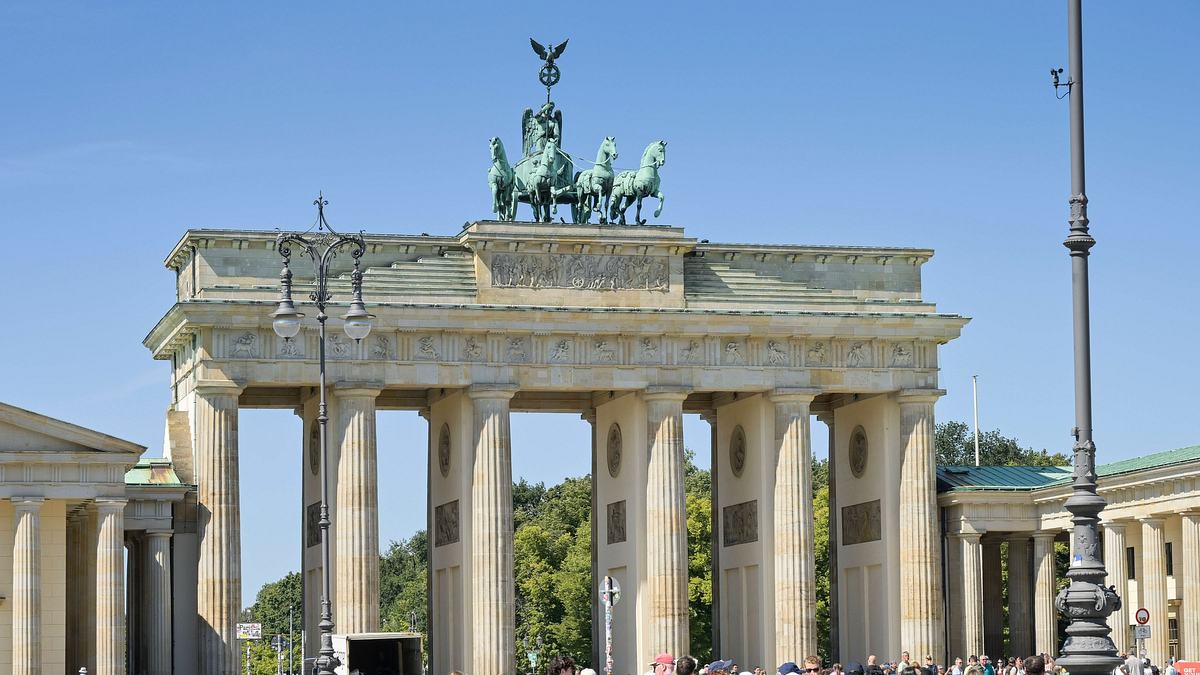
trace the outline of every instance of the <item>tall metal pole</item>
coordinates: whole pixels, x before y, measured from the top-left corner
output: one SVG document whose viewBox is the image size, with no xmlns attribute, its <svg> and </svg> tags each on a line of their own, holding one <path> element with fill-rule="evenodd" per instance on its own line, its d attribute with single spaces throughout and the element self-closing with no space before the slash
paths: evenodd
<svg viewBox="0 0 1200 675">
<path fill-rule="evenodd" d="M 338 664 L 332 644 L 332 632 L 334 627 L 331 610 L 331 564 L 329 538 L 330 519 L 327 474 L 327 433 L 326 354 L 326 315 L 323 301 L 318 303 L 319 343 L 319 407 L 318 418 L 320 438 L 320 466 L 319 477 L 321 488 L 321 501 L 319 526 L 321 531 L 322 587 L 321 613 L 318 626 L 320 631 L 320 648 L 317 663 L 319 675 L 333 675 Z M 319 263 L 317 273 L 323 281 L 326 273 L 325 265 Z M 319 287 L 325 285 L 319 281 Z"/>
<path fill-rule="evenodd" d="M 1056 598 L 1056 608 L 1070 620 L 1059 663 L 1074 675 L 1108 674 L 1120 663 L 1107 623 L 1108 617 L 1122 605 L 1115 589 L 1102 586 L 1107 574 L 1099 549 L 1099 514 L 1107 502 L 1096 493 L 1095 448 L 1092 433 L 1088 256 L 1095 241 L 1089 233 L 1084 165 L 1083 77 L 1081 0 L 1068 0 L 1068 15 L 1071 184 L 1069 234 L 1064 244 L 1068 249 L 1072 265 L 1075 407 L 1073 492 L 1065 504 L 1074 524 L 1072 558 L 1067 575 L 1070 584 Z"/>
<path fill-rule="evenodd" d="M 978 397 L 977 392 L 977 375 L 972 375 L 973 387 L 973 405 L 974 427 L 974 443 L 975 465 L 978 468 L 981 464 L 981 459 L 979 437 Z"/>
</svg>

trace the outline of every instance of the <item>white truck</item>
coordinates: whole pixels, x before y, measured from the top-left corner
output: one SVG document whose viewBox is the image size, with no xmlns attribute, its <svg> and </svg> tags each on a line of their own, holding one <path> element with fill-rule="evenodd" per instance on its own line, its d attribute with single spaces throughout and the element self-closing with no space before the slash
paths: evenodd
<svg viewBox="0 0 1200 675">
<path fill-rule="evenodd" d="M 336 671 L 337 675 L 424 675 L 422 653 L 422 638 L 419 633 L 394 632 L 390 633 L 366 633 L 342 635 L 332 634 L 333 647 L 340 664 Z"/>
</svg>

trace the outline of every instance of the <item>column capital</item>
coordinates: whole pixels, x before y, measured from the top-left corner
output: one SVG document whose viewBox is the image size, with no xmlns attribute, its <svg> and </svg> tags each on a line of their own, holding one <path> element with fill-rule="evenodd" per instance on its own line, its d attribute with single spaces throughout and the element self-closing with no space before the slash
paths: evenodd
<svg viewBox="0 0 1200 675">
<path fill-rule="evenodd" d="M 19 511 L 26 511 L 30 512 L 39 511 L 46 498 L 39 496 L 14 496 L 9 499 L 13 504 L 15 509 Z"/>
<path fill-rule="evenodd" d="M 1194 509 L 1186 510 L 1180 513 L 1179 515 L 1184 518 L 1200 520 L 1200 510 Z"/>
<path fill-rule="evenodd" d="M 775 403 L 799 403 L 810 404 L 821 393 L 821 389 L 809 388 L 777 388 L 769 392 L 768 396 L 771 401 Z"/>
<path fill-rule="evenodd" d="M 1037 542 L 1051 541 L 1052 542 L 1057 539 L 1059 532 L 1057 531 L 1036 531 L 1031 534 L 1030 537 Z"/>
<path fill-rule="evenodd" d="M 1166 522 L 1163 516 L 1143 516 L 1137 518 L 1137 521 L 1144 526 L 1148 526 L 1162 528 Z"/>
<path fill-rule="evenodd" d="M 375 398 L 381 393 L 384 387 L 382 383 L 378 382 L 348 381 L 335 383 L 332 388 L 332 394 L 337 397 L 366 397 Z"/>
<path fill-rule="evenodd" d="M 946 395 L 946 390 L 942 389 L 903 389 L 896 392 L 896 398 L 900 404 L 910 404 L 935 403 L 942 396 Z"/>
<path fill-rule="evenodd" d="M 962 532 L 951 533 L 951 535 L 955 537 L 971 543 L 981 543 L 983 533 L 972 531 L 960 531 Z"/>
<path fill-rule="evenodd" d="M 685 401 L 691 390 L 685 387 L 656 385 L 647 387 L 643 392 L 643 398 L 648 401 L 657 400 L 676 400 L 680 402 Z"/>
<path fill-rule="evenodd" d="M 515 384 L 505 383 L 477 383 L 469 386 L 466 391 L 467 395 L 472 399 L 501 399 L 508 400 L 512 399 L 519 390 L 519 386 Z"/>
<path fill-rule="evenodd" d="M 595 408 L 591 408 L 586 410 L 581 413 L 580 418 L 585 421 L 592 425 L 596 424 L 596 412 Z"/>
<path fill-rule="evenodd" d="M 121 497 L 101 497 L 94 500 L 97 510 L 102 514 L 123 511 L 128 502 L 127 498 Z"/>
<path fill-rule="evenodd" d="M 1017 532 L 1005 533 L 1004 539 L 1010 542 L 1026 542 L 1030 541 L 1031 537 L 1030 533 Z"/>
<path fill-rule="evenodd" d="M 149 539 L 152 538 L 171 538 L 173 535 L 173 529 L 149 529 L 145 531 L 145 537 Z"/>
<path fill-rule="evenodd" d="M 1119 531 L 1123 532 L 1130 522 L 1123 520 L 1113 520 L 1101 523 L 1101 527 L 1105 530 Z"/>
<path fill-rule="evenodd" d="M 237 397 L 244 391 L 245 386 L 229 380 L 198 380 L 194 387 L 194 391 L 199 395 L 205 396 L 216 395 L 227 395 Z"/>
</svg>

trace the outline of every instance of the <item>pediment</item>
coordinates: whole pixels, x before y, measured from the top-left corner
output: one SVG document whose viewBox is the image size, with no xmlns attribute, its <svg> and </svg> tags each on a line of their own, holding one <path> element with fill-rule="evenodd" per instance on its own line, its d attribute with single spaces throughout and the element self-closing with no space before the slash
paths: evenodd
<svg viewBox="0 0 1200 675">
<path fill-rule="evenodd" d="M 4 403 L 0 403 L 0 454 L 13 452 L 34 453 L 132 453 L 139 455 L 145 451 L 145 447 L 131 442 Z"/>
</svg>

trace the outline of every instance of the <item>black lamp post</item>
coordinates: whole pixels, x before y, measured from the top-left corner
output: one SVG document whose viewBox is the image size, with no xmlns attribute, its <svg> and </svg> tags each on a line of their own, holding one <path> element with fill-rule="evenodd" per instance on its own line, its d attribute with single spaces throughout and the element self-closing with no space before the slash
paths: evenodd
<svg viewBox="0 0 1200 675">
<path fill-rule="evenodd" d="M 366 311 L 362 298 L 361 256 L 365 253 L 365 243 L 361 234 L 343 235 L 333 230 L 324 217 L 324 207 L 329 203 L 320 195 L 313 203 L 318 208 L 317 231 L 309 233 L 280 233 L 275 245 L 282 258 L 283 268 L 280 274 L 281 294 L 277 308 L 271 315 L 275 333 L 287 341 L 299 334 L 302 315 L 295 309 L 291 296 L 292 273 L 289 268 L 291 246 L 297 246 L 311 259 L 315 267 L 315 288 L 309 297 L 318 310 L 319 338 L 319 411 L 317 419 L 320 430 L 320 472 L 321 500 L 319 525 L 321 533 L 322 577 L 322 595 L 320 621 L 320 649 L 316 664 L 319 675 L 332 675 L 339 664 L 332 645 L 333 620 L 331 606 L 330 553 L 328 530 L 332 521 L 328 505 L 327 462 L 326 342 L 326 304 L 332 297 L 327 287 L 331 263 L 340 251 L 348 247 L 354 260 L 354 269 L 351 276 L 353 294 L 349 310 L 343 317 L 345 334 L 357 342 L 369 335 L 373 316 Z"/>
<path fill-rule="evenodd" d="M 1109 616 L 1122 605 L 1114 588 L 1105 588 L 1106 569 L 1099 548 L 1099 514 L 1106 503 L 1097 491 L 1092 423 L 1088 262 L 1089 250 L 1096 243 L 1088 229 L 1084 166 L 1082 31 L 1081 22 L 1081 0 L 1068 0 L 1069 79 L 1066 85 L 1070 104 L 1070 134 L 1071 184 L 1069 234 L 1064 244 L 1069 250 L 1072 266 L 1075 405 L 1073 493 L 1065 503 L 1074 523 L 1071 565 L 1066 575 L 1071 583 L 1056 598 L 1056 608 L 1070 620 L 1059 663 L 1074 675 L 1102 675 L 1110 672 L 1120 663 L 1107 623 Z M 1060 70 L 1051 72 L 1057 90 Z"/>
</svg>

